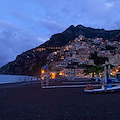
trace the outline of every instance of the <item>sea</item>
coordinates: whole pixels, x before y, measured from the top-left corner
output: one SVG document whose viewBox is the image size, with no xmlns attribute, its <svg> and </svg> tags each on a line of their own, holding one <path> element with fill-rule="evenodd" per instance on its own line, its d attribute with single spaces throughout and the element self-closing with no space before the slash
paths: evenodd
<svg viewBox="0 0 120 120">
<path fill-rule="evenodd" d="M 34 76 L 30 76 L 18 75 L 0 75 L 0 84 L 8 83 L 12 83 L 26 81 L 35 80 L 38 79 Z"/>
</svg>

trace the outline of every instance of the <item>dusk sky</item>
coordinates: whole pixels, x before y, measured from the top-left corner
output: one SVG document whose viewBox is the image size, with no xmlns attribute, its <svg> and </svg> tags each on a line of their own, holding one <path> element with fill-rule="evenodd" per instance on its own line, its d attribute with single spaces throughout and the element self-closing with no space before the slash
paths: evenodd
<svg viewBox="0 0 120 120">
<path fill-rule="evenodd" d="M 71 25 L 75 25 L 81 24 L 88 27 L 99 28 L 103 28 L 107 30 L 116 29 L 120 29 L 120 0 L 0 0 L 0 67 L 11 61 L 15 60 L 15 57 L 25 51 L 38 46 L 42 43 L 49 39 L 53 34 L 61 32 Z"/>
</svg>

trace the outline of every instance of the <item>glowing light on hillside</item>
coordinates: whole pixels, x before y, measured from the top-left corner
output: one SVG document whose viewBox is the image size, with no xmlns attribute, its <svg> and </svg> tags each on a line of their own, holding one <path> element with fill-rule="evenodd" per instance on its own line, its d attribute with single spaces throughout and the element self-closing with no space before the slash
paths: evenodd
<svg viewBox="0 0 120 120">
<path fill-rule="evenodd" d="M 54 79 L 55 79 L 56 75 L 56 74 L 52 72 L 51 74 L 51 78 Z"/>
<path fill-rule="evenodd" d="M 60 71 L 59 75 L 62 75 L 62 72 Z"/>
<path fill-rule="evenodd" d="M 61 70 L 59 73 L 60 76 L 64 76 L 65 75 Z"/>
<path fill-rule="evenodd" d="M 57 52 L 54 52 L 55 55 L 57 55 Z"/>
<path fill-rule="evenodd" d="M 117 72 L 120 70 L 116 69 L 116 73 Z"/>
<path fill-rule="evenodd" d="M 64 60 L 64 56 L 61 56 L 61 59 Z"/>
</svg>

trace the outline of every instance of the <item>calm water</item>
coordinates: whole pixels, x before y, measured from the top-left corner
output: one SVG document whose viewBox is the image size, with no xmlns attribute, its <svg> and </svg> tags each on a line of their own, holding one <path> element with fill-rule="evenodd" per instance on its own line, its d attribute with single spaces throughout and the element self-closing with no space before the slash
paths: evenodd
<svg viewBox="0 0 120 120">
<path fill-rule="evenodd" d="M 37 78 L 33 76 L 27 76 L 13 75 L 0 75 L 0 84 L 6 83 L 10 83 L 24 81 L 28 81 L 32 79 L 33 79 L 33 80 Z"/>
</svg>

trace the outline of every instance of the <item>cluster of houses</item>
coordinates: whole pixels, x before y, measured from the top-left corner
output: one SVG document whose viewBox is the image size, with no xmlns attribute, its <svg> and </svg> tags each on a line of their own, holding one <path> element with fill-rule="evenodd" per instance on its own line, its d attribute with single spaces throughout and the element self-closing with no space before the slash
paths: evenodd
<svg viewBox="0 0 120 120">
<path fill-rule="evenodd" d="M 103 58 L 108 58 L 108 59 L 111 64 L 115 64 L 119 66 L 116 67 L 119 67 L 120 63 L 120 42 L 118 41 L 113 41 L 111 42 L 107 40 L 103 40 L 103 38 L 97 38 L 93 39 L 89 38 L 86 38 L 82 35 L 78 35 L 80 36 L 73 41 L 71 41 L 66 45 L 62 47 L 61 48 L 61 49 L 48 55 L 47 59 L 47 63 L 49 67 L 50 71 L 51 72 L 57 75 L 70 77 L 70 79 L 76 77 L 89 77 L 84 74 L 85 66 L 87 65 L 91 65 L 95 66 L 94 60 L 90 57 L 90 56 L 96 52 L 98 57 Z"/>
</svg>

